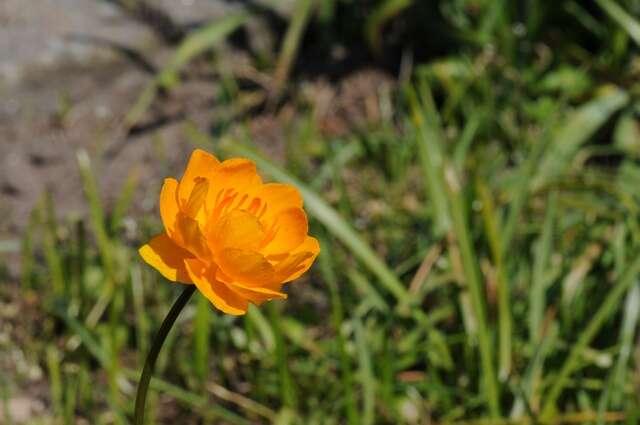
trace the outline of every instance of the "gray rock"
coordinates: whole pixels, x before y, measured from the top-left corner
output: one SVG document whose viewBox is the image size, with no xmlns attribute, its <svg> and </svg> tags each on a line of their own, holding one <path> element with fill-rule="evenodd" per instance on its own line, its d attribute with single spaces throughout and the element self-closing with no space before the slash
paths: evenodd
<svg viewBox="0 0 640 425">
<path fill-rule="evenodd" d="M 18 83 L 23 80 L 42 76 L 46 72 L 75 65 L 84 66 L 103 63 L 114 58 L 114 50 L 106 47 L 110 43 L 137 50 L 150 51 L 157 47 L 158 39 L 149 27 L 129 16 L 113 3 L 102 0 L 1 0 L 0 5 L 0 87 Z M 147 0 L 149 4 L 162 10 L 178 24 L 187 24 L 204 21 L 221 16 L 231 8 L 220 0 Z"/>
</svg>

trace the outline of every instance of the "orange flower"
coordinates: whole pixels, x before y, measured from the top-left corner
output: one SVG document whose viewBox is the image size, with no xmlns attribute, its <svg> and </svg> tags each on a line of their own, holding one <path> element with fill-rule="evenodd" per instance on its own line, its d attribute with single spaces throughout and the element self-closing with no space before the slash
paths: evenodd
<svg viewBox="0 0 640 425">
<path fill-rule="evenodd" d="M 172 178 L 166 178 L 160 196 L 160 210 L 165 232 L 156 236 L 138 251 L 144 260 L 171 281 L 192 284 L 219 309 L 228 314 L 239 315 L 246 313 L 249 303 L 258 304 L 276 298 L 286 298 L 282 285 L 297 278 L 309 269 L 320 250 L 318 240 L 307 235 L 308 229 L 307 217 L 302 208 L 303 201 L 297 189 L 291 185 L 272 183 L 264 184 L 256 171 L 255 163 L 247 159 L 235 158 L 220 162 L 215 156 L 197 149 L 192 155 L 180 183 Z"/>
</svg>

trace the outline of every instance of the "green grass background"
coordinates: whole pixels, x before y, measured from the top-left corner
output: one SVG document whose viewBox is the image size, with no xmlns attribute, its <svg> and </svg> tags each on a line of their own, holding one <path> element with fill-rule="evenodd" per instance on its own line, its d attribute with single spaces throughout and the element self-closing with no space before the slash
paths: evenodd
<svg viewBox="0 0 640 425">
<path fill-rule="evenodd" d="M 198 294 L 182 313 L 161 354 L 148 405 L 147 424 L 172 423 L 278 424 L 593 423 L 640 421 L 640 353 L 638 330 L 640 302 L 640 1 L 381 0 L 377 1 L 301 0 L 291 3 L 278 49 L 256 55 L 257 66 L 273 77 L 267 101 L 275 106 L 284 97 L 297 98 L 296 72 L 308 57 L 321 54 L 337 43 L 350 48 L 364 45 L 372 62 L 385 64 L 402 76 L 393 91 L 379 94 L 380 120 L 336 138 L 324 135 L 303 102 L 286 134 L 286 162 L 275 162 L 248 138 L 244 122 L 234 117 L 244 92 L 231 75 L 224 75 L 221 101 L 230 111 L 210 134 L 185 123 L 184 133 L 191 143 L 224 157 L 241 156 L 253 158 L 266 178 L 296 184 L 303 194 L 313 234 L 321 240 L 322 254 L 306 277 L 290 285 L 290 300 L 253 308 L 242 318 L 223 316 Z M 28 325 L 19 343 L 28 360 L 43 366 L 50 396 L 47 416 L 33 424 L 126 424 L 131 416 L 136 382 L 153 335 L 181 288 L 165 281 L 137 257 L 136 247 L 160 230 L 159 216 L 135 217 L 133 224 L 128 213 L 137 182 L 131 178 L 112 207 L 104 209 L 89 156 L 81 151 L 77 155 L 90 213 L 88 220 L 56 221 L 53 201 L 45 196 L 33 215 L 22 242 L 21 298 L 39 300 L 40 321 Z M 131 125 L 144 115 L 159 89 L 170 90 L 180 84 L 180 73 L 197 57 L 216 46 L 263 9 L 249 10 L 220 19 L 190 33 L 129 114 Z M 24 384 L 16 373 L 0 381 L 1 404 Z M 0 423 L 13 423 L 8 414 Z"/>
</svg>

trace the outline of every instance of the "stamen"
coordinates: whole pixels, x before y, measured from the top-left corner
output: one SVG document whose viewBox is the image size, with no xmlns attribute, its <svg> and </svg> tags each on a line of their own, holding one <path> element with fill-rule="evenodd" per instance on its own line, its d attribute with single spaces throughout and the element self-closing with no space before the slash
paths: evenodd
<svg viewBox="0 0 640 425">
<path fill-rule="evenodd" d="M 248 195 L 245 193 L 240 199 L 236 206 L 230 209 L 240 209 L 244 203 L 248 198 Z"/>
<path fill-rule="evenodd" d="M 263 217 L 267 210 L 267 203 L 265 202 L 261 209 L 260 213 L 257 214 L 257 216 L 260 220 Z"/>
<path fill-rule="evenodd" d="M 233 201 L 236 197 L 238 193 L 233 193 L 232 195 L 224 197 L 221 201 L 217 203 L 210 217 L 209 221 L 218 219 L 225 214 L 228 207 Z M 224 191 L 228 193 L 233 190 L 231 190 Z"/>
<path fill-rule="evenodd" d="M 275 237 L 279 230 L 279 225 L 278 227 L 277 219 L 269 228 L 269 229 L 265 234 L 265 236 L 262 242 L 263 247 L 269 244 Z"/>
<path fill-rule="evenodd" d="M 261 206 L 261 199 L 257 198 L 253 198 L 248 208 L 248 212 L 249 212 L 254 215 L 258 212 Z"/>
</svg>

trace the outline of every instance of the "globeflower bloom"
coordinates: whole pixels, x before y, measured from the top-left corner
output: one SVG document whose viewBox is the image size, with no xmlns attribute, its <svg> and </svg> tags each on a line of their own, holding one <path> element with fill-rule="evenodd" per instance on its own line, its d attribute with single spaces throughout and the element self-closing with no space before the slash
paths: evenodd
<svg viewBox="0 0 640 425">
<path fill-rule="evenodd" d="M 249 302 L 258 305 L 267 300 L 287 298 L 282 289 L 283 284 L 296 279 L 309 269 L 320 250 L 318 240 L 308 235 L 308 223 L 301 196 L 296 188 L 287 184 L 263 183 L 257 173 L 255 163 L 247 159 L 235 158 L 221 162 L 214 156 L 202 150 L 195 150 L 180 182 L 172 178 L 165 179 L 160 196 L 160 212 L 165 231 L 140 248 L 139 252 L 143 259 L 169 280 L 186 284 L 195 284 L 198 290 L 218 309 L 228 314 L 239 315 L 246 313 Z"/>
</svg>

